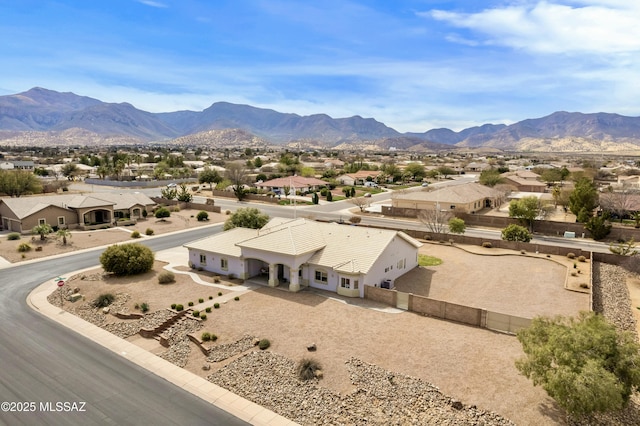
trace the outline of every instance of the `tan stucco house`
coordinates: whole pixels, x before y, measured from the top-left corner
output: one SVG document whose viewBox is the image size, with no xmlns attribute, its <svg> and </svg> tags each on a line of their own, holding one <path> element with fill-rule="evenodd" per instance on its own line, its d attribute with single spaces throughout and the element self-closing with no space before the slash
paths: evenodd
<svg viewBox="0 0 640 426">
<path fill-rule="evenodd" d="M 150 212 L 156 203 L 145 195 L 140 193 L 122 194 L 104 193 L 87 195 L 67 195 L 33 196 L 14 198 L 4 197 L 0 199 L 0 222 L 2 229 L 17 232 L 28 232 L 34 227 L 40 224 L 48 224 L 53 227 L 75 229 L 95 229 L 107 226 L 111 226 L 120 219 L 124 221 L 133 221 L 144 216 L 144 211 Z"/>
<path fill-rule="evenodd" d="M 463 184 L 446 187 L 432 191 L 425 190 L 394 194 L 391 208 L 383 209 L 384 214 L 411 216 L 416 216 L 420 210 L 431 209 L 438 207 L 441 210 L 448 210 L 454 213 L 475 213 L 481 209 L 497 207 L 502 196 L 502 193 L 492 188 L 476 183 L 471 182 Z"/>
<path fill-rule="evenodd" d="M 298 291 L 303 287 L 311 287 L 326 290 L 350 297 L 364 297 L 364 286 L 393 287 L 394 280 L 417 266 L 418 249 L 421 243 L 402 232 L 311 221 L 307 219 L 294 219 L 274 218 L 260 230 L 237 228 L 186 244 L 189 254 L 189 261 L 192 266 L 223 275 L 231 275 L 247 280 L 261 280 L 273 287 L 287 284 L 289 291 Z"/>
</svg>

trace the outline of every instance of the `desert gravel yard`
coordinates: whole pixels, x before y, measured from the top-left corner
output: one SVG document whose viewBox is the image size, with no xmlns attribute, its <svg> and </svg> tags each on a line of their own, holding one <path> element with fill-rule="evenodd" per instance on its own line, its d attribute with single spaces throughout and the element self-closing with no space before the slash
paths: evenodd
<svg viewBox="0 0 640 426">
<path fill-rule="evenodd" d="M 589 309 L 589 293 L 565 290 L 565 282 L 568 267 L 545 257 L 527 257 L 512 251 L 510 255 L 493 255 L 497 249 L 485 249 L 486 255 L 469 253 L 457 247 L 439 244 L 425 244 L 420 250 L 420 254 L 425 254 L 442 259 L 443 263 L 437 266 L 417 268 L 395 281 L 396 290 L 407 292 L 453 303 L 485 309 L 501 313 L 530 318 L 541 315 L 575 315 L 580 311 Z M 589 272 L 589 263 L 580 263 L 580 271 L 585 277 L 585 283 Z M 556 257 L 557 261 L 573 266 L 573 261 Z M 475 248 L 479 253 L 483 248 Z"/>
</svg>

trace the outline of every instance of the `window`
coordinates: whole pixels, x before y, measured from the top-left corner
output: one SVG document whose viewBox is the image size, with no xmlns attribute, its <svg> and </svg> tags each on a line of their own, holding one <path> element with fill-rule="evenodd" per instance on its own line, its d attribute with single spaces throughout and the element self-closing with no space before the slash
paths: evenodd
<svg viewBox="0 0 640 426">
<path fill-rule="evenodd" d="M 315 270 L 315 281 L 320 283 L 325 284 L 327 283 L 328 279 L 327 273 L 324 271 L 319 270 Z"/>
<path fill-rule="evenodd" d="M 57 218 L 58 224 L 58 226 L 64 226 L 65 224 L 65 217 L 63 216 L 61 216 Z"/>
<path fill-rule="evenodd" d="M 350 289 L 350 280 L 349 278 L 341 277 L 341 281 L 340 285 L 341 287 L 346 289 Z"/>
<path fill-rule="evenodd" d="M 206 264 L 206 255 L 204 254 L 200 254 L 200 264 Z"/>
<path fill-rule="evenodd" d="M 223 258 L 220 260 L 221 269 L 226 270 L 228 269 L 228 263 L 227 259 Z"/>
<path fill-rule="evenodd" d="M 353 287 L 355 290 L 359 289 L 359 282 L 358 280 L 354 280 L 354 284 Z"/>
<path fill-rule="evenodd" d="M 46 223 L 46 219 L 42 218 L 38 219 L 38 224 L 41 225 L 45 225 Z"/>
</svg>

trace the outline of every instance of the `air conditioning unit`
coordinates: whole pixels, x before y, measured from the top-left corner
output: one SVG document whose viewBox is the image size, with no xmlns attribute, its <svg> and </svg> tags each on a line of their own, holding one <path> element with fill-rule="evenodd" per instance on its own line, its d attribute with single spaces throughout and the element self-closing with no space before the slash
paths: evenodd
<svg viewBox="0 0 640 426">
<path fill-rule="evenodd" d="M 390 289 L 391 287 L 391 280 L 386 279 L 382 281 L 380 287 L 386 289 Z"/>
</svg>

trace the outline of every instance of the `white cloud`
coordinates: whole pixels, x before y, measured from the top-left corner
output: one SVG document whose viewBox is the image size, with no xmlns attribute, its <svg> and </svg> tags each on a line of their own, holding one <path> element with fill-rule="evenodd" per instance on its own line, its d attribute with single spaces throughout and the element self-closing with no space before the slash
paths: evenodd
<svg viewBox="0 0 640 426">
<path fill-rule="evenodd" d="M 149 6 L 159 8 L 165 8 L 169 7 L 167 5 L 156 1 L 150 0 L 136 0 L 140 3 Z"/>
<path fill-rule="evenodd" d="M 456 27 L 477 32 L 486 36 L 484 43 L 505 46 L 539 53 L 596 54 L 609 54 L 632 53 L 640 51 L 640 6 L 636 1 L 620 0 L 574 0 L 565 2 L 537 1 L 518 2 L 501 8 L 489 8 L 476 13 L 464 13 L 436 10 L 420 13 L 420 16 L 427 17 L 446 22 Z"/>
</svg>

